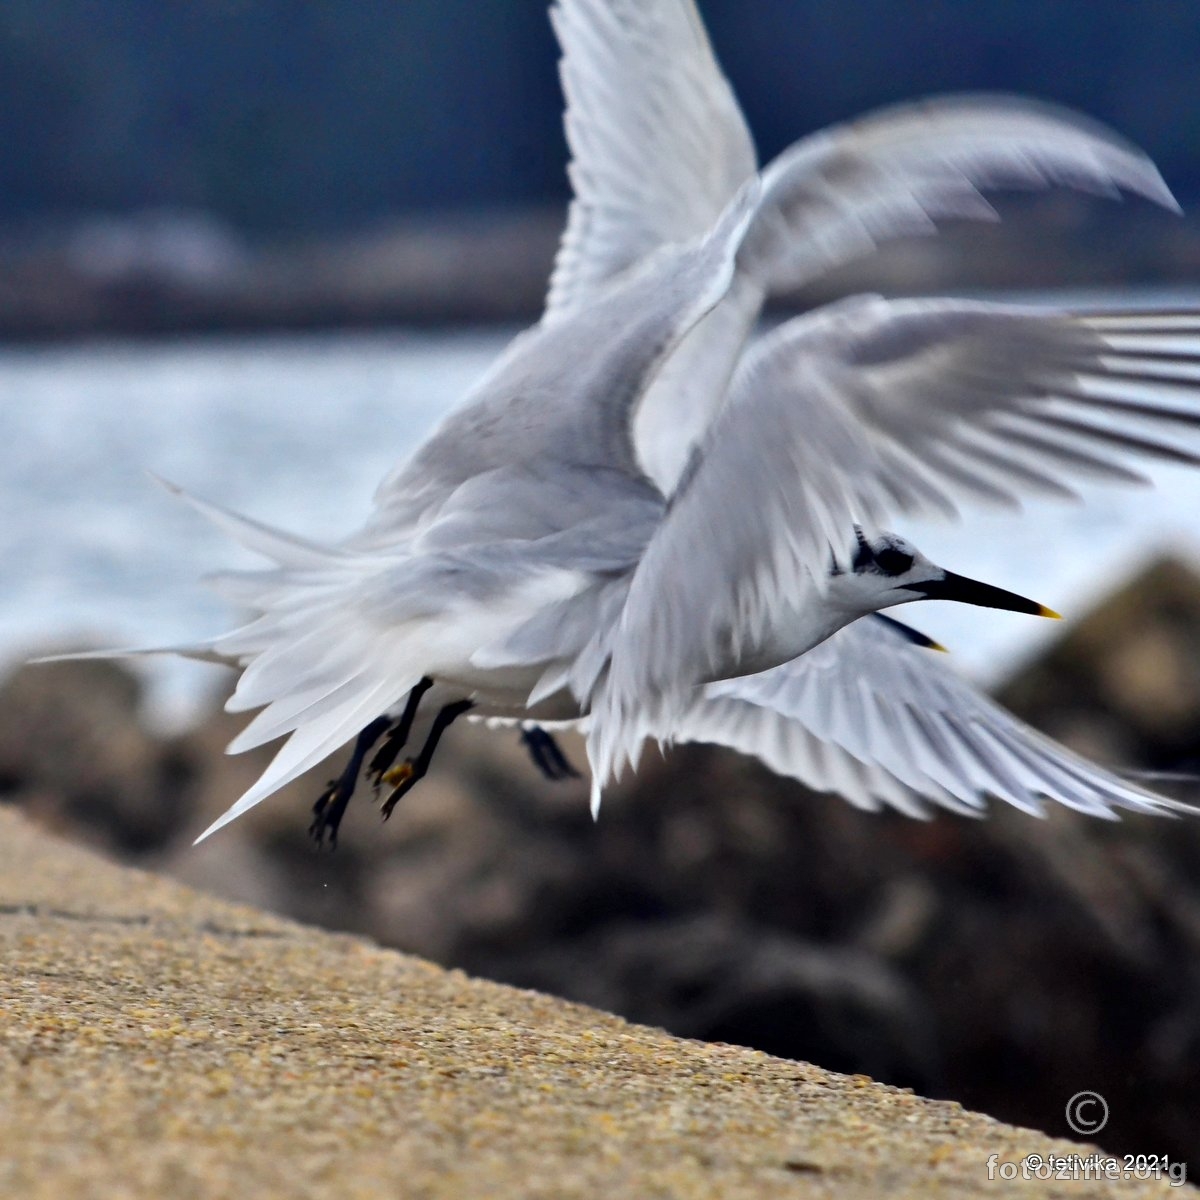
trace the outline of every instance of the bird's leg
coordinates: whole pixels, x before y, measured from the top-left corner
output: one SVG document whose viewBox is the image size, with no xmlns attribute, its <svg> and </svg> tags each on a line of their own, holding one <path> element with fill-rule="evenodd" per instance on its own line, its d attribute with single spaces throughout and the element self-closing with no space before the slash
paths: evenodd
<svg viewBox="0 0 1200 1200">
<path fill-rule="evenodd" d="M 407 741 L 423 695 L 433 686 L 433 680 L 428 677 L 423 677 L 409 692 L 405 707 L 397 723 L 370 762 L 367 772 L 375 789 L 378 790 L 384 778 Z"/>
<path fill-rule="evenodd" d="M 394 786 L 381 806 L 383 818 L 388 819 L 397 802 L 415 786 L 426 774 L 441 737 L 444 732 L 454 720 L 474 706 L 474 701 L 464 699 L 445 706 L 439 710 L 424 744 L 415 759 L 409 758 L 397 767 L 392 768 L 383 773 L 382 780 Z"/>
<path fill-rule="evenodd" d="M 535 765 L 545 778 L 554 781 L 580 777 L 579 773 L 566 757 L 553 735 L 540 726 L 532 726 L 521 729 L 521 739 Z"/>
<path fill-rule="evenodd" d="M 319 846 L 323 845 L 327 834 L 331 848 L 336 848 L 338 829 L 354 790 L 360 768 L 367 753 L 392 722 L 387 716 L 381 716 L 373 721 L 361 731 L 356 740 L 350 760 L 342 774 L 330 783 L 315 803 L 313 809 L 314 817 L 308 832 Z"/>
</svg>

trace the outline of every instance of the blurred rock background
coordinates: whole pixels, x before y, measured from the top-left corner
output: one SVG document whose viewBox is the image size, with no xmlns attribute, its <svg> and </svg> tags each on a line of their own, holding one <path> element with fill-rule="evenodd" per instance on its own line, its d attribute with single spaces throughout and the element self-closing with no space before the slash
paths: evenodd
<svg viewBox="0 0 1200 1200">
<path fill-rule="evenodd" d="M 216 712 L 197 729 L 169 739 L 150 735 L 140 721 L 138 687 L 119 665 L 88 662 L 20 668 L 0 688 L 1 795 L 53 830 L 219 894 L 378 940 L 478 974 L 571 997 L 692 1037 L 736 1042 L 955 1099 L 1009 1121 L 1065 1135 L 1065 1101 L 1085 1088 L 1107 1098 L 1112 1120 L 1097 1140 L 1106 1150 L 1197 1159 L 1200 1056 L 1200 823 L 1132 817 L 1111 824 L 1057 811 L 1042 821 L 999 807 L 986 822 L 943 815 L 928 823 L 859 813 L 834 797 L 814 795 L 729 751 L 679 747 L 607 797 L 600 823 L 589 820 L 584 784 L 543 782 L 512 733 L 457 725 L 447 736 L 432 774 L 381 827 L 366 789 L 354 798 L 336 852 L 318 851 L 305 835 L 312 801 L 340 764 L 328 762 L 195 849 L 190 840 L 258 775 L 266 755 L 222 756 L 242 719 Z M 1074 748 L 1123 765 L 1159 771 L 1194 771 L 1200 763 L 1200 577 L 1165 560 L 1109 599 L 1003 690 L 1002 700 Z M 1182 783 L 1175 793 L 1200 800 L 1200 783 Z M 582 764 L 582 747 L 565 740 L 566 751 Z"/>
</svg>

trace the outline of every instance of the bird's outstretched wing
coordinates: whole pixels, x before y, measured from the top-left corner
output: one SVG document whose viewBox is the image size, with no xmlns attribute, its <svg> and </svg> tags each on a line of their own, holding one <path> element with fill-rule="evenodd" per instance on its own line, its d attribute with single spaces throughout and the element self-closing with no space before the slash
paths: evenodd
<svg viewBox="0 0 1200 1200">
<path fill-rule="evenodd" d="M 899 237 L 928 233 L 944 219 L 995 219 L 984 191 L 1062 186 L 1112 196 L 1127 191 L 1177 211 L 1178 206 L 1155 166 L 1142 151 L 1107 128 L 1065 108 L 1005 95 L 963 94 L 892 106 L 801 138 L 765 168 L 761 217 L 741 253 L 741 269 L 767 290 L 791 289 Z M 561 67 L 574 199 L 552 279 L 547 307 L 551 312 L 579 305 L 602 284 L 662 244 L 697 236 L 708 227 L 757 165 L 753 143 L 735 96 L 716 62 L 693 0 L 559 0 L 551 14 L 563 53 Z"/>
<path fill-rule="evenodd" d="M 1071 495 L 1070 484 L 1082 478 L 1137 481 L 1131 461 L 1149 456 L 1200 463 L 1200 314 L 1079 314 L 961 301 L 898 301 L 858 298 L 789 322 L 759 341 L 739 365 L 727 404 L 710 427 L 633 577 L 613 646 L 606 704 L 619 719 L 663 696 L 679 700 L 694 683 L 718 675 L 731 643 L 755 643 L 829 561 L 830 549 L 844 554 L 853 523 L 877 524 L 898 513 L 953 512 L 962 499 L 1017 506 L 1021 494 Z"/>
<path fill-rule="evenodd" d="M 738 277 L 720 305 L 684 341 L 641 401 L 636 416 L 634 443 L 640 467 L 665 495 L 675 490 L 691 451 L 725 401 L 730 376 L 768 293 L 796 288 L 897 238 L 933 232 L 943 220 L 995 218 L 984 193 L 991 189 L 1063 186 L 1109 195 L 1130 192 L 1170 208 L 1178 208 L 1155 166 L 1143 153 L 1102 126 L 1065 109 L 1006 96 L 965 95 L 892 107 L 802 138 L 764 169 L 760 208 L 738 256 Z M 691 238 L 707 228 L 756 165 L 754 150 L 735 97 L 720 72 L 692 0 L 561 0 L 553 15 L 563 52 L 562 71 L 575 196 L 548 295 L 547 320 L 587 302 L 611 279 L 664 244 Z"/>
<path fill-rule="evenodd" d="M 1129 465 L 1139 457 L 1195 462 L 1200 430 L 1200 312 L 1079 312 L 959 300 L 888 300 L 859 296 L 784 324 L 758 342 L 742 362 L 732 388 L 727 425 L 705 447 L 706 457 L 732 453 L 735 440 L 749 444 L 788 432 L 798 444 L 805 483 L 842 531 L 848 511 L 875 521 L 898 513 L 955 516 L 959 501 L 1018 509 L 1022 495 L 1075 497 L 1070 484 L 1087 478 L 1113 482 L 1146 482 Z M 706 463 L 701 461 L 693 482 L 702 486 Z"/>
<path fill-rule="evenodd" d="M 559 0 L 551 14 L 563 53 L 560 70 L 566 100 L 565 129 L 572 156 L 569 172 L 574 196 L 549 287 L 546 321 L 593 302 L 609 282 L 662 246 L 703 235 L 758 166 L 755 151 L 740 108 L 713 55 L 693 0 Z M 753 281 L 738 280 L 718 309 L 708 315 L 671 357 L 638 406 L 633 440 L 640 468 L 665 495 L 673 489 L 691 448 L 723 400 L 731 371 L 758 316 L 764 292 Z"/>
<path fill-rule="evenodd" d="M 565 127 L 572 158 L 569 170 L 574 197 L 549 289 L 547 309 L 551 314 L 585 305 L 605 283 L 665 243 L 687 240 L 704 233 L 758 166 L 753 144 L 737 101 L 714 58 L 702 23 L 692 0 L 560 0 L 550 12 L 563 54 L 560 71 L 566 102 Z"/>
<path fill-rule="evenodd" d="M 1096 817 L 1112 818 L 1119 809 L 1163 815 L 1196 811 L 1189 805 L 1158 796 L 1077 755 L 1015 718 L 955 673 L 944 657 L 914 644 L 896 624 L 872 616 L 855 622 L 796 660 L 761 674 L 707 685 L 681 717 L 672 737 L 679 742 L 714 742 L 756 756 L 777 773 L 798 779 L 817 790 L 838 792 L 860 808 L 892 807 L 912 816 L 929 816 L 931 804 L 969 815 L 981 815 L 992 798 L 1041 816 L 1048 800 Z"/>
<path fill-rule="evenodd" d="M 939 222 L 952 219 L 993 220 L 996 214 L 982 193 L 996 189 L 1037 189 L 1056 185 L 1113 197 L 1128 191 L 1177 212 L 1178 206 L 1154 164 L 1143 152 L 1100 124 L 1060 107 L 1002 95 L 946 96 L 887 108 L 802 138 L 776 158 L 763 172 L 764 190 L 759 218 L 740 255 L 740 268 L 770 291 L 793 289 L 896 238 L 931 233 Z"/>
</svg>

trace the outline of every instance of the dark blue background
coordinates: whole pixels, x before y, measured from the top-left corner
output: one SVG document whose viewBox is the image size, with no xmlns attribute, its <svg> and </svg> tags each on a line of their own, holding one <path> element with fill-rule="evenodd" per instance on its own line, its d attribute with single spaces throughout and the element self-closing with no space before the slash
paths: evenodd
<svg viewBox="0 0 1200 1200">
<path fill-rule="evenodd" d="M 556 202 L 566 194 L 555 55 L 543 0 L 340 0 L 6 0 L 0 8 L 0 222 L 164 206 L 208 209 L 250 233 L 366 226 L 397 212 Z M 770 154 L 804 131 L 885 102 L 946 90 L 977 89 L 1017 91 L 1072 104 L 1111 123 L 1151 151 L 1182 199 L 1200 197 L 1200 6 L 1193 0 L 923 0 L 709 0 L 701 5 L 720 58 L 735 83 L 763 151 Z"/>
</svg>

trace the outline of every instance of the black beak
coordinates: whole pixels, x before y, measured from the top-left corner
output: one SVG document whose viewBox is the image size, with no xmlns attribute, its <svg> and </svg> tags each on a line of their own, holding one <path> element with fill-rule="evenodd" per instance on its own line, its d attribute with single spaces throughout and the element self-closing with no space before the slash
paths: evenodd
<svg viewBox="0 0 1200 1200">
<path fill-rule="evenodd" d="M 1006 590 L 947 571 L 943 579 L 912 585 L 904 589 L 922 593 L 925 599 L 941 599 L 1057 619 L 1061 619 L 1059 614 L 1036 602 Z"/>
</svg>

